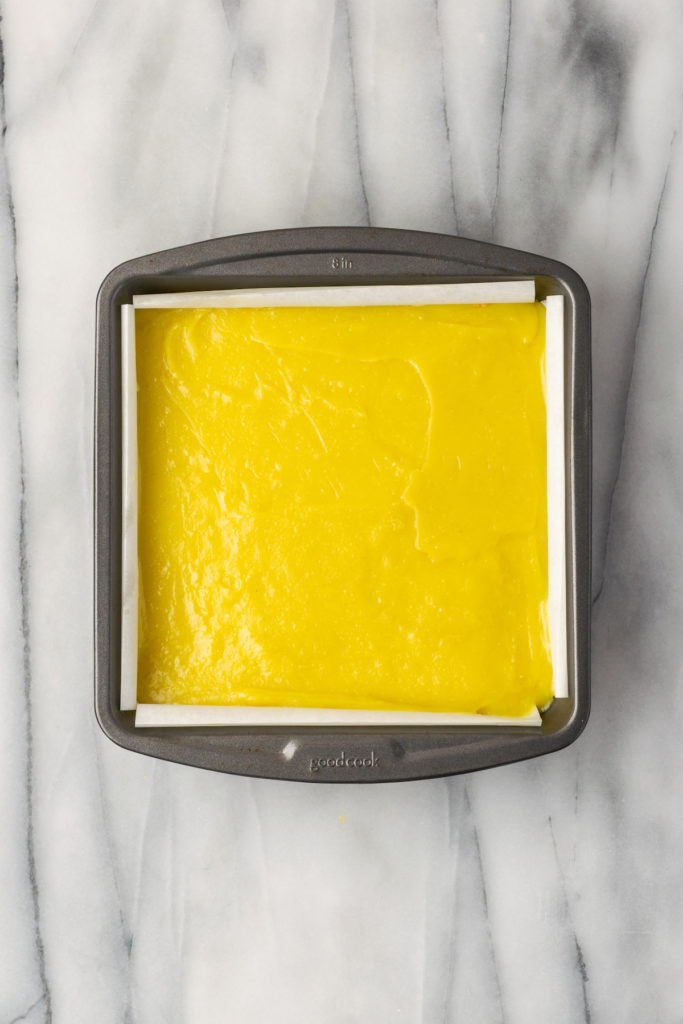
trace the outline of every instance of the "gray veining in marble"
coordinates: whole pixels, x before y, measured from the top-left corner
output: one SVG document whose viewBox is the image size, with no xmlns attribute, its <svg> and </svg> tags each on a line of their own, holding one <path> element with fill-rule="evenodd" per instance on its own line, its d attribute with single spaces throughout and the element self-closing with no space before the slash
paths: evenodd
<svg viewBox="0 0 683 1024">
<path fill-rule="evenodd" d="M 3 0 L 0 189 L 0 675 L 1 684 L 0 1021 L 33 1024 L 200 1024 L 314 1021 L 679 1024 L 683 1019 L 683 757 L 683 291 L 678 281 L 683 249 L 683 9 L 679 0 L 646 5 L 631 0 L 433 0 L 68 0 Z M 588 729 L 573 748 L 542 760 L 464 778 L 381 787 L 310 787 L 224 777 L 140 758 L 114 747 L 99 733 L 92 711 L 92 435 L 94 296 L 107 270 L 132 256 L 212 236 L 290 225 L 368 224 L 453 232 L 545 254 L 573 265 L 589 284 L 594 304 L 594 709 Z"/>
</svg>

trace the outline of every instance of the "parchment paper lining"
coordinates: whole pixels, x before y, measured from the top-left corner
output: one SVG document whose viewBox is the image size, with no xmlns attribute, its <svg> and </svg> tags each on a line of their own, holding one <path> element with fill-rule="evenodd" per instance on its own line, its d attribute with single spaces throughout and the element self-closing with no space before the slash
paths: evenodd
<svg viewBox="0 0 683 1024">
<path fill-rule="evenodd" d="M 271 708 L 165 704 L 137 704 L 137 623 L 138 601 L 137 531 L 138 482 L 137 467 L 137 396 L 135 350 L 135 308 L 230 308 L 249 307 L 464 304 L 536 301 L 534 281 L 514 281 L 434 285 L 396 285 L 282 289 L 240 290 L 133 296 L 133 305 L 122 306 L 122 589 L 121 710 L 136 710 L 136 727 L 162 726 L 353 725 L 386 725 L 541 726 L 542 720 L 538 712 L 526 717 L 509 718 L 466 714 L 305 708 Z M 546 383 L 548 462 L 549 586 L 548 615 L 556 699 L 567 695 L 565 563 L 564 423 L 564 337 L 562 296 L 550 296 L 546 301 Z"/>
<path fill-rule="evenodd" d="M 137 535 L 138 517 L 137 428 L 137 396 L 135 342 L 135 313 L 132 304 L 121 307 L 122 341 L 122 609 L 121 632 L 121 695 L 120 706 L 122 710 L 134 710 L 137 705 L 138 595 Z"/>
<path fill-rule="evenodd" d="M 134 308 L 217 308 L 323 306 L 421 305 L 442 304 L 468 304 L 518 302 L 533 302 L 535 298 L 535 285 L 533 281 L 505 281 L 501 282 L 470 282 L 454 284 L 396 285 L 372 285 L 288 288 L 284 289 L 266 288 L 257 290 L 237 289 L 232 290 L 140 295 L 133 296 Z"/>
<path fill-rule="evenodd" d="M 541 715 L 537 712 L 527 717 L 513 718 L 476 715 L 422 712 L 382 711 L 306 708 L 276 708 L 203 705 L 145 704 L 137 704 L 136 726 L 187 726 L 322 725 L 326 726 L 367 725 L 383 726 L 388 725 L 497 725 L 538 726 L 542 724 Z"/>
</svg>

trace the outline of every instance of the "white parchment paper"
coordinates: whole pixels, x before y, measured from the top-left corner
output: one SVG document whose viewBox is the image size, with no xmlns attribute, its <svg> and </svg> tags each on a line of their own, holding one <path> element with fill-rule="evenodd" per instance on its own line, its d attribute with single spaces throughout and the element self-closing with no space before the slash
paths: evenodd
<svg viewBox="0 0 683 1024">
<path fill-rule="evenodd" d="M 236 289 L 232 290 L 140 295 L 133 296 L 134 308 L 260 308 L 310 306 L 354 306 L 464 304 L 530 302 L 535 301 L 535 285 L 533 281 L 502 281 L 496 282 L 470 282 L 450 284 L 342 286 L 329 287 L 269 288 L 254 290 Z"/>
<path fill-rule="evenodd" d="M 486 724 L 490 726 L 501 725 L 534 726 L 542 724 L 541 716 L 536 710 L 531 716 L 512 718 L 456 713 L 381 711 L 345 709 L 239 707 L 232 706 L 159 704 L 137 704 L 136 726 L 195 726 L 312 725 L 338 726 L 351 725 L 477 725 Z"/>
<path fill-rule="evenodd" d="M 559 699 L 568 697 L 567 652 L 565 510 L 565 447 L 564 384 L 564 298 L 557 295 L 546 298 L 546 348 L 545 363 L 546 385 L 548 537 L 548 569 L 549 581 L 548 614 L 555 697 Z"/>
<path fill-rule="evenodd" d="M 526 717 L 512 718 L 466 714 L 339 709 L 137 704 L 137 631 L 138 597 L 137 535 L 138 480 L 137 473 L 137 392 L 135 362 L 135 308 L 218 308 L 323 306 L 468 304 L 535 301 L 534 281 L 512 281 L 434 285 L 345 286 L 322 288 L 239 290 L 134 296 L 133 305 L 122 307 L 122 460 L 123 482 L 121 710 L 136 710 L 136 727 L 241 725 L 386 725 L 541 726 L 542 720 L 537 711 Z M 546 301 L 546 387 L 548 459 L 549 584 L 548 614 L 556 698 L 567 696 L 566 636 L 564 446 L 564 337 L 562 296 L 551 296 Z"/>
<path fill-rule="evenodd" d="M 137 429 L 137 397 L 135 343 L 135 314 L 133 305 L 124 305 L 121 310 L 122 402 L 122 608 L 121 631 L 121 691 L 120 706 L 122 710 L 135 710 L 137 703 L 138 596 L 137 534 L 138 514 Z"/>
</svg>

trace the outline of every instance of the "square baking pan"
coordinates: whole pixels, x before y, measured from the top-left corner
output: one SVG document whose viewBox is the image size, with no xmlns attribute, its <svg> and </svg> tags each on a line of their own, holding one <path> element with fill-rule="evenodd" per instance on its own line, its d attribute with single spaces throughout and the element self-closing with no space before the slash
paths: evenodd
<svg viewBox="0 0 683 1024">
<path fill-rule="evenodd" d="M 379 782 L 445 776 L 523 760 L 565 747 L 576 739 L 587 722 L 590 702 L 590 497 L 591 465 L 590 300 L 582 279 L 566 265 L 531 254 L 453 236 L 400 230 L 365 228 L 307 228 L 249 234 L 201 242 L 128 261 L 111 271 L 102 284 L 97 301 L 95 409 L 95 708 L 101 728 L 114 742 L 136 752 L 214 770 L 250 776 L 326 782 Z M 324 726 L 287 726 L 135 727 L 135 711 L 121 711 L 122 439 L 121 310 L 136 295 L 221 290 L 376 284 L 414 284 L 513 281 L 533 279 L 538 300 L 557 294 L 564 297 L 564 388 L 567 698 L 556 699 L 542 715 L 541 727 L 479 725 Z"/>
</svg>

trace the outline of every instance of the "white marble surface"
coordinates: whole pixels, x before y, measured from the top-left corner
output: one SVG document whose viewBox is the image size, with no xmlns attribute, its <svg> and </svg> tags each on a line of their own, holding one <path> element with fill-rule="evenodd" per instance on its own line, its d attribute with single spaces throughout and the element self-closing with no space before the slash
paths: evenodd
<svg viewBox="0 0 683 1024">
<path fill-rule="evenodd" d="M 33 1024 L 204 1024 L 319 1021 L 679 1024 L 683 1018 L 683 443 L 683 234 L 683 9 L 679 0 L 575 0 L 337 0 L 2 0 L 4 66 L 0 187 L 0 648 L 0 802 L 0 1021 Z M 117 749 L 100 734 L 92 711 L 92 443 L 94 296 L 109 268 L 131 256 L 216 235 L 283 226 L 366 223 L 454 232 L 535 251 L 570 263 L 586 278 L 594 300 L 595 504 L 594 706 L 589 728 L 572 748 L 538 761 L 451 780 L 372 787 L 305 786 L 231 778 L 149 760 Z"/>
</svg>

